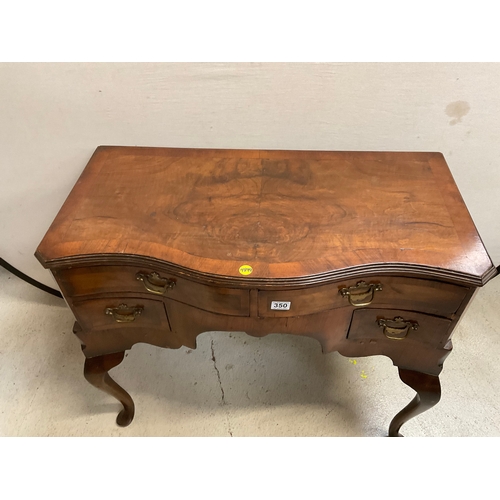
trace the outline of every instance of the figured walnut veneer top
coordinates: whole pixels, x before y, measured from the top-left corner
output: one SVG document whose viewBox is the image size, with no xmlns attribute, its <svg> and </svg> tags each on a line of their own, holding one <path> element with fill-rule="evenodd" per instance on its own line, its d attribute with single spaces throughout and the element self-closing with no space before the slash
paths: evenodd
<svg viewBox="0 0 500 500">
<path fill-rule="evenodd" d="M 354 269 L 406 271 L 445 277 L 478 285 L 484 283 L 494 272 L 494 267 L 481 241 L 442 155 L 437 153 L 335 152 L 297 151 L 221 150 L 119 147 L 104 146 L 97 149 L 39 247 L 36 255 L 46 267 L 95 262 L 103 258 L 120 262 L 138 256 L 167 263 L 182 270 L 243 280 L 302 279 L 313 276 L 337 277 Z M 238 273 L 242 264 L 253 266 L 253 273 L 246 278 Z"/>
</svg>

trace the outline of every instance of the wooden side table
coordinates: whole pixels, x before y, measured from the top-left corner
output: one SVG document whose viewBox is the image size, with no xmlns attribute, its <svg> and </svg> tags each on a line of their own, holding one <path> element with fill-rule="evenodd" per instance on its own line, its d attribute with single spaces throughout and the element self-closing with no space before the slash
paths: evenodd
<svg viewBox="0 0 500 500">
<path fill-rule="evenodd" d="M 84 376 L 91 384 L 117 398 L 123 405 L 116 422 L 125 427 L 134 417 L 134 404 L 129 394 L 109 376 L 108 371 L 123 360 L 125 351 L 140 341 L 167 348 L 196 347 L 196 336 L 205 331 L 244 331 L 256 337 L 279 332 L 316 338 L 325 352 L 337 351 L 348 357 L 386 355 L 398 367 L 401 380 L 418 392 L 413 401 L 393 418 L 388 435 L 397 436 L 403 423 L 436 404 L 440 397 L 439 374 L 452 347 L 450 336 L 477 289 L 497 274 L 478 234 L 441 153 L 338 152 L 181 149 L 101 146 L 97 149 L 38 248 L 35 256 L 52 272 L 76 318 L 74 332 L 82 343 L 85 360 Z"/>
</svg>

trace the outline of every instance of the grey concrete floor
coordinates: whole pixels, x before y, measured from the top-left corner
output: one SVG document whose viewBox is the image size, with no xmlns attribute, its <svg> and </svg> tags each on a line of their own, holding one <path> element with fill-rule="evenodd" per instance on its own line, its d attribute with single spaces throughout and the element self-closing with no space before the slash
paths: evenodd
<svg viewBox="0 0 500 500">
<path fill-rule="evenodd" d="M 83 377 L 83 357 L 78 340 L 72 334 L 73 316 L 64 301 L 34 288 L 0 267 L 0 436 L 385 436 L 392 417 L 413 398 L 414 392 L 399 380 L 396 367 L 386 357 L 347 359 L 336 353 L 323 355 L 317 342 L 309 338 L 284 335 L 272 335 L 259 339 L 240 333 L 207 332 L 198 337 L 198 349 L 167 350 L 143 344 L 133 346 L 125 360 L 110 373 L 132 396 L 136 405 L 136 417 L 128 428 L 120 428 L 114 422 L 120 406 L 115 400 L 89 385 Z M 496 278 L 480 291 L 453 335 L 454 350 L 446 361 L 441 377 L 443 392 L 441 402 L 434 408 L 407 423 L 402 430 L 404 436 L 500 436 L 500 306 L 500 278 Z"/>
</svg>

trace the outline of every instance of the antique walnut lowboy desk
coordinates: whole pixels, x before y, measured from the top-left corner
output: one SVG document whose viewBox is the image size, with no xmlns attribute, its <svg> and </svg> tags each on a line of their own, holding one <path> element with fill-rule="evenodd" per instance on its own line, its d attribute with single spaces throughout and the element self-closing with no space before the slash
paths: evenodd
<svg viewBox="0 0 500 500">
<path fill-rule="evenodd" d="M 196 336 L 206 331 L 243 331 L 255 336 L 279 333 L 309 336 L 319 341 L 324 352 L 336 351 L 350 357 L 385 355 L 398 367 L 401 380 L 418 394 L 391 422 L 388 435 L 397 437 L 404 422 L 436 404 L 440 398 L 439 374 L 452 347 L 450 337 L 476 290 L 497 274 L 441 153 L 336 152 L 184 149 L 103 146 L 98 147 L 38 248 L 35 256 L 51 271 L 76 319 L 74 332 L 82 344 L 85 356 L 84 377 L 93 385 L 118 399 L 123 405 L 116 422 L 123 427 L 131 423 L 135 407 L 130 395 L 109 376 L 108 371 L 123 361 L 124 352 L 140 341 L 167 348 L 196 347 Z"/>
</svg>

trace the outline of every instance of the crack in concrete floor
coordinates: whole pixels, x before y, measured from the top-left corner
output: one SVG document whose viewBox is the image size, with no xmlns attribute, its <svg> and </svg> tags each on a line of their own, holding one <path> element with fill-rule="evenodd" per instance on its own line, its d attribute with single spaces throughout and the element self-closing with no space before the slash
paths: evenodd
<svg viewBox="0 0 500 500">
<path fill-rule="evenodd" d="M 217 366 L 217 363 L 215 355 L 214 345 L 214 341 L 212 339 L 211 343 L 211 347 L 212 359 L 217 376 L 218 381 L 221 394 L 221 406 L 225 407 L 226 405 L 225 395 L 221 379 L 220 372 Z M 226 408 L 226 417 L 228 425 L 228 432 L 231 437 L 233 437 L 229 415 L 229 413 Z"/>
</svg>

